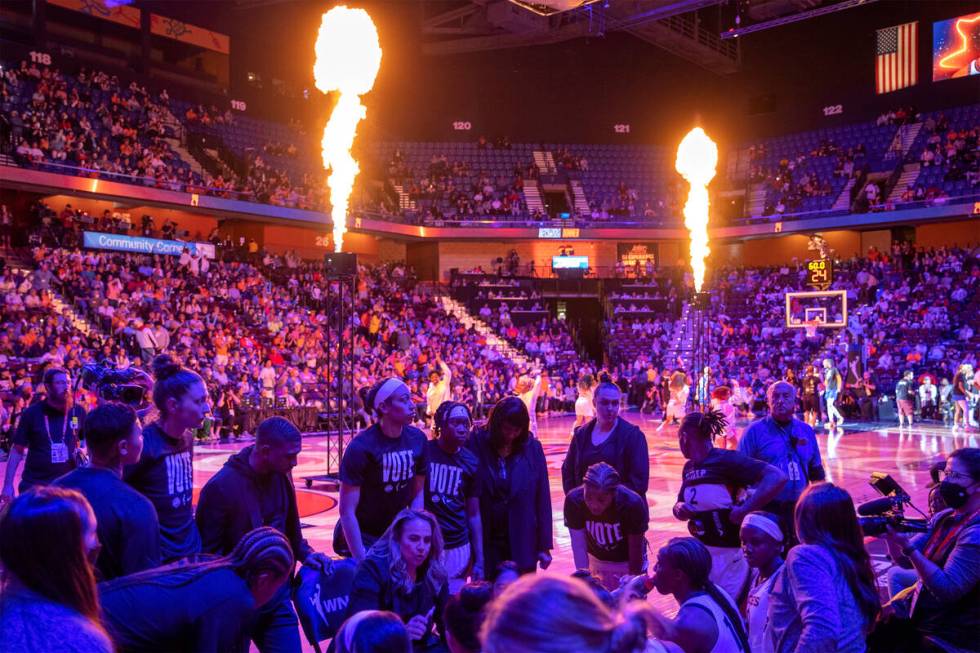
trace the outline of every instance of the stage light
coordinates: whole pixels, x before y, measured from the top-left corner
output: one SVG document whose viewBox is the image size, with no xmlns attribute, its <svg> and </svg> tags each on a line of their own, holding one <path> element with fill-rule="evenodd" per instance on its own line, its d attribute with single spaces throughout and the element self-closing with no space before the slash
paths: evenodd
<svg viewBox="0 0 980 653">
<path fill-rule="evenodd" d="M 678 147 L 675 168 L 690 185 L 688 198 L 683 210 L 685 225 L 690 234 L 690 252 L 691 264 L 694 277 L 695 292 L 701 292 L 705 274 L 705 260 L 710 252 L 708 245 L 709 200 L 707 186 L 715 175 L 718 158 L 718 150 L 716 145 L 701 128 L 697 127 L 687 134 Z"/>
<path fill-rule="evenodd" d="M 339 91 L 338 101 L 324 130 L 321 144 L 323 165 L 330 173 L 327 182 L 331 192 L 331 213 L 335 251 L 342 252 L 350 196 L 360 167 L 350 153 L 358 124 L 366 115 L 366 108 L 360 101 L 360 96 L 371 90 L 379 70 L 382 54 L 376 27 L 368 13 L 362 9 L 353 9 L 338 5 L 323 15 L 315 47 L 316 59 L 314 71 L 315 86 L 323 93 Z"/>
</svg>

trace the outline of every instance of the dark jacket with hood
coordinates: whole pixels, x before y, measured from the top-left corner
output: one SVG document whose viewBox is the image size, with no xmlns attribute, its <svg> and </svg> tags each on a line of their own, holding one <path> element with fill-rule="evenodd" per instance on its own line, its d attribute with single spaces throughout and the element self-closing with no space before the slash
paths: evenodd
<svg viewBox="0 0 980 653">
<path fill-rule="evenodd" d="M 313 551 L 301 534 L 295 490 L 291 477 L 282 473 L 259 474 L 248 464 L 253 445 L 230 457 L 221 470 L 206 483 L 201 492 L 196 514 L 196 518 L 205 552 L 225 555 L 229 553 L 246 533 L 263 526 L 271 526 L 281 531 L 290 541 L 296 560 L 301 562 Z"/>
<path fill-rule="evenodd" d="M 635 425 L 618 417 L 614 429 L 607 439 L 599 447 L 592 446 L 592 435 L 597 423 L 596 418 L 575 429 L 566 457 L 562 465 L 562 479 L 563 489 L 566 495 L 573 489 L 581 485 L 588 467 L 599 462 L 605 462 L 614 468 L 620 474 L 621 483 L 641 496 L 645 496 L 649 486 L 649 459 L 647 442 L 643 432 Z"/>
</svg>

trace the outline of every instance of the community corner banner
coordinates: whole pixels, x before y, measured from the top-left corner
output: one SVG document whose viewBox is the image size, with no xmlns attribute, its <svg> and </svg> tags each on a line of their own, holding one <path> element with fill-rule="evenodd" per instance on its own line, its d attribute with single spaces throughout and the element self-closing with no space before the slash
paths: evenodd
<svg viewBox="0 0 980 653">
<path fill-rule="evenodd" d="M 86 231 L 83 234 L 83 246 L 87 248 L 119 251 L 133 253 L 179 256 L 185 248 L 193 255 L 201 254 L 210 259 L 215 258 L 215 246 L 209 243 L 187 242 Z"/>
</svg>

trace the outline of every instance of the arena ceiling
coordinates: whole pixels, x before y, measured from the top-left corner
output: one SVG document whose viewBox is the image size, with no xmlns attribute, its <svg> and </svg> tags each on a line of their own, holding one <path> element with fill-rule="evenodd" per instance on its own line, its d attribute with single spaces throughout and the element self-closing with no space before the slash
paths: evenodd
<svg viewBox="0 0 980 653">
<path fill-rule="evenodd" d="M 740 61 L 737 35 L 871 3 L 876 0 L 457 0 L 453 2 L 423 2 L 423 26 L 424 50 L 427 54 L 442 55 L 554 43 L 580 38 L 599 38 L 613 31 L 626 32 L 718 74 L 737 73 Z"/>
</svg>

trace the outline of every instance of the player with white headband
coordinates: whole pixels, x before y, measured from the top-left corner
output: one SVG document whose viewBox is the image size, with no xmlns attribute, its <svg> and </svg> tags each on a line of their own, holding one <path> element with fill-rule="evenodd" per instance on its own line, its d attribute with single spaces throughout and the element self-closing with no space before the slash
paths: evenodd
<svg viewBox="0 0 980 653">
<path fill-rule="evenodd" d="M 356 435 L 344 451 L 340 469 L 340 517 L 334 537 L 334 550 L 343 555 L 350 555 L 358 561 L 362 560 L 367 549 L 384 533 L 400 510 L 410 506 L 414 509 L 423 509 L 423 489 L 426 471 L 425 452 L 426 435 L 411 425 L 416 413 L 410 390 L 401 379 L 391 377 L 375 384 L 367 395 L 367 407 L 378 417 L 376 422 Z"/>
<path fill-rule="evenodd" d="M 783 560 L 782 555 L 785 538 L 779 524 L 779 518 L 771 513 L 760 511 L 748 513 L 741 524 L 740 537 L 745 557 L 752 571 L 749 589 L 745 605 L 745 616 L 751 653 L 774 653 L 774 642 L 768 627 L 768 617 L 769 597 L 783 570 Z"/>
</svg>

